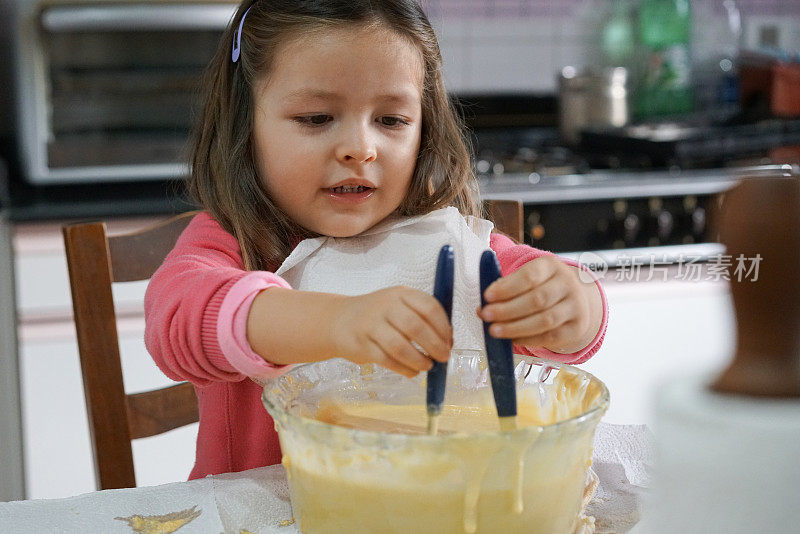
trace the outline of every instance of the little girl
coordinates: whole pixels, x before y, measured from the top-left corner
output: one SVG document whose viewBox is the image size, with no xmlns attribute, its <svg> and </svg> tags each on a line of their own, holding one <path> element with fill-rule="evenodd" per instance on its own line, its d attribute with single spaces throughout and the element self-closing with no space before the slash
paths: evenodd
<svg viewBox="0 0 800 534">
<path fill-rule="evenodd" d="M 190 381 L 196 386 L 200 415 L 196 462 L 190 478 L 275 464 L 282 459 L 276 431 L 260 400 L 261 388 L 252 380 L 278 376 L 294 363 L 342 357 L 358 363 L 376 363 L 409 378 L 448 358 L 455 336 L 444 310 L 429 293 L 413 286 L 420 272 L 433 283 L 433 269 L 415 269 L 424 257 L 435 263 L 440 243 L 450 242 L 464 259 L 457 284 L 475 294 L 464 322 L 487 320 L 494 336 L 513 339 L 515 350 L 573 364 L 585 361 L 599 348 L 606 325 L 606 302 L 598 284 L 581 282 L 580 267 L 491 232 L 491 223 L 481 220 L 477 188 L 461 127 L 443 86 L 439 47 L 430 23 L 415 0 L 246 0 L 238 9 L 208 70 L 204 105 L 193 140 L 191 192 L 207 211 L 195 216 L 153 278 L 145 295 L 146 345 L 158 365 L 171 379 Z M 489 246 L 497 254 L 504 276 L 486 290 L 487 305 L 478 311 L 477 266 L 477 255 Z"/>
</svg>

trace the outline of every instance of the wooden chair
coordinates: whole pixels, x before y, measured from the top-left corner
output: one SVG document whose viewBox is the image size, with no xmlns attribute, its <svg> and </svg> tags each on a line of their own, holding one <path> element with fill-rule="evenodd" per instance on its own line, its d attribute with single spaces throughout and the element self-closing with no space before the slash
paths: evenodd
<svg viewBox="0 0 800 534">
<path fill-rule="evenodd" d="M 525 229 L 524 230 L 523 207 L 522 202 L 517 200 L 483 200 L 483 208 L 486 218 L 494 222 L 497 231 L 506 235 L 519 244 L 524 243 Z"/>
<path fill-rule="evenodd" d="M 136 487 L 131 440 L 156 435 L 198 421 L 197 402 L 193 386 L 187 382 L 148 392 L 126 394 L 124 388 L 111 283 L 149 279 L 175 244 L 176 240 L 196 212 L 179 215 L 140 231 L 108 237 L 104 222 L 65 225 L 62 229 L 65 244 L 85 396 L 89 419 L 98 489 Z"/>
<path fill-rule="evenodd" d="M 131 440 L 156 435 L 198 421 L 197 402 L 193 386 L 183 383 L 148 392 L 125 394 L 112 292 L 112 283 L 149 279 L 175 244 L 178 237 L 196 212 L 188 212 L 137 232 L 108 237 L 104 222 L 65 225 L 63 230 L 86 403 L 88 412 L 98 489 L 136 487 Z M 485 201 L 483 207 L 488 217 L 495 222 L 497 230 L 519 242 L 523 242 L 522 205 L 520 201 Z"/>
</svg>

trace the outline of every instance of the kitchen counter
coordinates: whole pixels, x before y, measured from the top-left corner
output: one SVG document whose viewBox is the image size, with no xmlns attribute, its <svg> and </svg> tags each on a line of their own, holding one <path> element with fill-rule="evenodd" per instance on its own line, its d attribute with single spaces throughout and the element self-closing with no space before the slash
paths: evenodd
<svg viewBox="0 0 800 534">
<path fill-rule="evenodd" d="M 744 177 L 771 175 L 778 173 L 800 173 L 798 166 L 786 164 L 731 168 L 681 170 L 677 169 L 646 171 L 599 170 L 584 174 L 572 174 L 557 176 L 541 176 L 535 172 L 528 175 L 511 174 L 499 177 L 479 176 L 479 182 L 483 196 L 488 199 L 516 199 L 532 204 L 569 202 L 575 200 L 586 201 L 636 197 L 673 196 L 720 193 L 728 189 Z"/>
<path fill-rule="evenodd" d="M 685 171 L 657 171 L 641 172 L 619 171 L 596 171 L 591 173 L 556 176 L 505 175 L 499 178 L 479 177 L 482 195 L 488 199 L 514 199 L 529 203 L 559 203 L 578 199 L 590 200 L 659 195 L 665 196 L 724 191 L 732 186 L 742 175 L 773 172 L 780 167 L 772 165 L 742 169 L 720 169 Z M 187 199 L 181 180 L 166 180 L 129 183 L 108 183 L 36 187 L 21 183 L 12 183 L 10 189 L 11 203 L 7 216 L 10 221 L 17 222 L 175 214 L 197 208 Z"/>
</svg>

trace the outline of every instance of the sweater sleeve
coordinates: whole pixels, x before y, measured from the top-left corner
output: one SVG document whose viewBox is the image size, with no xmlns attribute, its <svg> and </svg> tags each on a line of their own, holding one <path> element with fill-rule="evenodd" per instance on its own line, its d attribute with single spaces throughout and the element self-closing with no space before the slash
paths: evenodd
<svg viewBox="0 0 800 534">
<path fill-rule="evenodd" d="M 274 366 L 255 354 L 245 340 L 246 317 L 251 302 L 259 291 L 272 286 L 290 287 L 285 281 L 273 273 L 265 271 L 244 271 L 238 242 L 207 213 L 201 213 L 194 218 L 181 235 L 173 249 L 151 279 L 145 295 L 145 345 L 160 369 L 173 380 L 188 381 L 201 386 L 217 381 L 240 381 L 249 376 L 264 377 L 279 374 L 285 370 L 284 366 Z"/>
<path fill-rule="evenodd" d="M 600 292 L 603 308 L 601 325 L 593 340 L 584 348 L 574 354 L 562 354 L 554 352 L 542 347 L 532 347 L 514 346 L 514 350 L 519 353 L 536 356 L 572 365 L 583 363 L 596 353 L 602 344 L 608 323 L 608 305 L 605 293 L 600 282 L 591 270 L 572 260 L 561 258 L 565 263 L 583 270 L 594 280 Z M 496 254 L 501 267 L 501 272 L 504 277 L 516 271 L 526 263 L 541 256 L 553 256 L 554 254 L 525 245 L 518 245 L 504 235 L 493 233 L 490 237 L 490 247 Z"/>
</svg>

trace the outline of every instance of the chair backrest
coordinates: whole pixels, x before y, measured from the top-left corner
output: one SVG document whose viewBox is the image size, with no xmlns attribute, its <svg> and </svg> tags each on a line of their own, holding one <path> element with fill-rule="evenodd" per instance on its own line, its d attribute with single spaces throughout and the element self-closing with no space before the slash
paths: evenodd
<svg viewBox="0 0 800 534">
<path fill-rule="evenodd" d="M 523 214 L 523 205 L 521 201 L 517 200 L 483 200 L 483 208 L 486 218 L 494 222 L 496 231 L 506 235 L 519 244 L 524 243 L 524 238 L 525 234 Z"/>
<path fill-rule="evenodd" d="M 136 232 L 108 237 L 105 222 L 65 225 L 63 230 L 86 403 L 87 407 L 98 489 L 136 487 L 131 440 L 156 435 L 198 421 L 197 402 L 193 386 L 183 383 L 152 391 L 130 394 L 125 394 L 120 356 L 115 312 L 112 294 L 112 283 L 149 279 L 172 248 L 179 236 L 196 212 L 189 212 Z M 518 242 L 523 242 L 522 205 L 519 201 L 484 201 L 485 215 L 495 222 L 496 229 Z"/>
<path fill-rule="evenodd" d="M 158 268 L 196 212 L 188 212 L 139 231 L 109 237 L 104 222 L 66 225 L 62 228 L 71 288 L 73 307 L 98 489 L 136 487 L 131 440 L 156 435 L 198 421 L 197 403 L 193 385 L 184 383 L 144 393 L 126 394 L 124 388 L 111 283 L 149 279 Z"/>
</svg>

